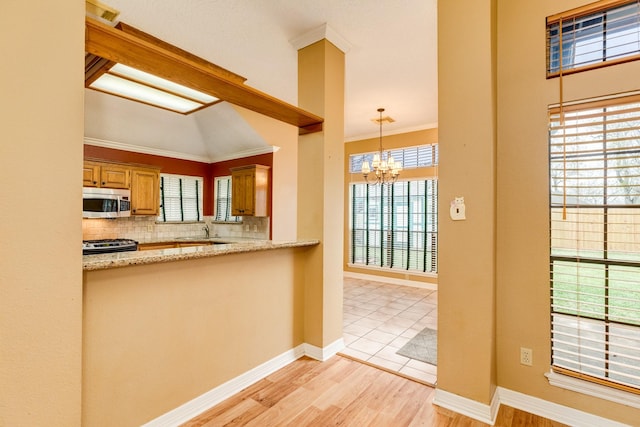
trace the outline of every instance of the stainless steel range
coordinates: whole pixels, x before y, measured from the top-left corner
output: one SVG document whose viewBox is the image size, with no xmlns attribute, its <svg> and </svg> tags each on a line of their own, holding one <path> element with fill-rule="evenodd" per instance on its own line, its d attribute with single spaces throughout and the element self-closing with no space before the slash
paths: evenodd
<svg viewBox="0 0 640 427">
<path fill-rule="evenodd" d="M 83 240 L 83 255 L 101 254 L 117 252 L 132 251 L 136 251 L 138 248 L 138 242 L 131 239 L 105 239 L 101 240 Z"/>
</svg>

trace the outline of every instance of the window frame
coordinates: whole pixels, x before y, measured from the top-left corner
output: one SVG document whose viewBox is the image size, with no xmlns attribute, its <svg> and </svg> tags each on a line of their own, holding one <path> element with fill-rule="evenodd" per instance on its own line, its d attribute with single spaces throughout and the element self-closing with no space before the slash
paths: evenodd
<svg viewBox="0 0 640 427">
<path fill-rule="evenodd" d="M 166 224 L 196 223 L 204 221 L 203 201 L 204 185 L 204 177 L 200 176 L 195 176 L 176 174 L 160 173 L 160 202 L 159 213 L 156 218 L 156 222 Z M 166 200 L 164 184 L 166 178 L 179 180 L 179 189 L 180 219 L 173 218 L 167 219 Z M 185 199 L 195 200 L 196 208 L 195 213 L 196 219 L 189 218 L 185 219 Z M 182 184 L 183 180 L 189 181 L 193 181 L 195 190 L 195 197 L 184 197 Z"/>
<path fill-rule="evenodd" d="M 231 214 L 232 210 L 232 198 L 233 194 L 232 185 L 232 175 L 227 175 L 225 176 L 218 176 L 214 177 L 214 205 L 213 222 L 229 224 L 242 224 L 243 220 L 243 216 L 235 216 Z M 223 219 L 218 218 L 220 204 L 218 200 L 219 195 L 218 192 L 219 187 L 218 183 L 222 180 L 228 181 L 228 196 L 225 205 L 226 207 Z"/>
<path fill-rule="evenodd" d="M 355 182 L 349 184 L 349 246 L 348 263 L 349 267 L 380 270 L 390 272 L 401 272 L 432 277 L 437 276 L 437 251 L 438 245 L 437 208 L 437 199 L 438 177 L 425 177 L 398 181 L 393 186 Z M 411 187 L 418 187 L 424 182 L 424 194 L 411 194 Z M 421 203 L 425 211 L 418 212 L 416 203 Z M 420 222 L 422 217 L 422 229 L 415 229 L 416 222 Z M 355 206 L 361 201 L 366 205 L 359 209 Z M 365 191 L 364 198 L 355 194 Z M 412 245 L 412 238 L 420 247 Z M 406 207 L 406 212 L 400 212 L 402 207 Z M 371 228 L 373 223 L 377 224 L 378 228 Z M 406 186 L 401 192 L 397 187 Z M 396 192 L 402 193 L 397 197 Z M 371 192 L 376 193 L 370 197 Z"/>
<path fill-rule="evenodd" d="M 628 356 L 619 343 L 633 338 L 620 338 L 621 331 L 633 329 L 638 336 L 635 341 L 640 343 L 640 319 L 629 319 L 619 314 L 625 310 L 640 311 L 640 290 L 623 288 L 628 280 L 622 277 L 623 270 L 628 268 L 640 270 L 640 247 L 632 247 L 631 260 L 617 253 L 615 247 L 625 240 L 620 230 L 615 234 L 614 227 L 624 224 L 618 216 L 632 221 L 635 209 L 640 216 L 640 201 L 626 195 L 626 188 L 640 187 L 637 181 L 640 174 L 631 176 L 634 180 L 622 186 L 611 178 L 620 177 L 619 169 L 640 170 L 640 98 L 637 94 L 549 108 L 549 274 L 550 286 L 551 378 L 560 374 L 630 393 L 640 394 L 640 382 L 620 381 L 629 372 L 612 368 Z M 602 227 L 590 232 L 588 227 L 600 224 L 600 219 L 587 219 L 601 208 Z M 624 117 L 624 106 L 634 105 L 632 118 Z M 640 377 L 640 358 L 632 367 Z M 631 127 L 615 128 L 623 123 L 634 123 Z M 621 163 L 628 158 L 637 162 L 630 165 Z M 563 168 L 561 177 L 554 176 L 559 169 L 558 164 Z M 567 354 L 576 354 L 577 361 L 569 360 Z M 594 303 L 598 296 L 602 291 L 602 302 Z M 630 203 L 620 203 L 621 198 L 628 198 Z M 594 357 L 594 353 L 603 353 L 602 358 Z M 575 343 L 570 341 L 578 336 L 582 338 Z M 565 237 L 566 230 L 572 231 L 569 238 Z M 604 367 L 590 365 L 602 362 Z M 634 132 L 631 137 L 621 132 Z M 604 375 L 595 374 L 599 370 L 604 371 Z M 626 305 L 631 300 L 631 309 Z M 621 290 L 627 292 L 621 297 Z M 625 300 L 621 309 L 621 299 Z"/>
<path fill-rule="evenodd" d="M 429 143 L 420 145 L 384 150 L 390 153 L 396 161 L 401 162 L 403 170 L 434 167 L 438 165 L 439 148 L 438 143 Z M 353 174 L 357 174 L 361 173 L 362 163 L 367 160 L 371 165 L 374 155 L 378 151 L 355 153 L 349 155 L 349 172 Z"/>
<path fill-rule="evenodd" d="M 608 15 L 610 13 L 633 4 L 640 4 L 637 0 L 602 0 L 597 2 L 546 17 L 546 73 L 547 79 L 604 67 L 639 60 L 640 58 L 640 46 L 624 56 L 608 59 L 606 42 Z M 554 60 L 554 52 L 566 51 L 557 47 L 566 43 L 563 38 L 566 34 L 565 27 L 572 26 L 574 34 L 578 20 L 593 16 L 595 20 L 597 14 L 602 14 L 601 18 L 602 22 L 603 45 L 602 50 L 601 61 L 573 67 L 573 61 L 568 69 L 562 66 L 566 59 L 561 56 Z M 554 37 L 550 34 L 554 26 L 559 34 Z M 553 46 L 552 37 L 558 39 L 555 46 Z M 558 66 L 551 68 L 554 61 L 558 62 Z M 636 32 L 640 34 L 640 20 Z M 640 17 L 640 5 L 636 16 Z M 575 43 L 573 47 L 575 52 Z"/>
</svg>

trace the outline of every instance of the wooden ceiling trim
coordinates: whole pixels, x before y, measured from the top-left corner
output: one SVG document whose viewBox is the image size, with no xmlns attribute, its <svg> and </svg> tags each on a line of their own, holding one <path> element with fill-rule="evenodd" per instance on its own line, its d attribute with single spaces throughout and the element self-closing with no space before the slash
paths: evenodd
<svg viewBox="0 0 640 427">
<path fill-rule="evenodd" d="M 120 30 L 141 39 L 149 42 L 154 45 L 175 53 L 178 55 L 198 63 L 204 67 L 209 68 L 212 72 L 237 83 L 243 84 L 247 79 L 222 67 L 216 65 L 178 47 L 170 44 L 158 38 L 129 25 L 123 22 L 120 22 L 114 27 Z"/>
<path fill-rule="evenodd" d="M 124 64 L 211 95 L 223 100 L 298 127 L 300 134 L 322 131 L 322 118 L 248 86 L 244 84 L 241 76 L 234 77 L 207 66 L 201 62 L 188 56 L 181 55 L 181 48 L 169 49 L 154 43 L 153 36 L 141 38 L 132 31 L 128 32 L 106 25 L 88 17 L 86 19 L 85 52 L 115 62 Z"/>
</svg>

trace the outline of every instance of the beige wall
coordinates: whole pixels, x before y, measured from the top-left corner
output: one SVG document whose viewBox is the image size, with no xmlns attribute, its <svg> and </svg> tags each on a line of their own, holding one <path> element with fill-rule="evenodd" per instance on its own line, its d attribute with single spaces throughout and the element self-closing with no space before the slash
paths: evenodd
<svg viewBox="0 0 640 427">
<path fill-rule="evenodd" d="M 321 242 L 319 247 L 313 249 L 312 259 L 307 263 L 305 297 L 307 302 L 306 307 L 305 341 L 322 348 L 342 338 L 342 245 L 343 193 L 344 89 L 345 55 L 330 42 L 323 39 L 298 51 L 298 87 L 300 107 L 324 118 L 323 132 L 300 136 L 298 148 L 298 199 L 297 212 L 298 238 L 318 238 Z"/>
<path fill-rule="evenodd" d="M 547 106 L 559 101 L 559 81 L 545 79 L 545 16 L 589 3 L 585 1 L 556 1 L 469 0 L 454 2 L 439 2 L 439 83 L 440 179 L 441 213 L 454 195 L 465 196 L 468 221 L 455 223 L 440 215 L 439 342 L 438 386 L 443 389 L 485 403 L 494 384 L 505 388 L 629 424 L 638 424 L 639 410 L 550 386 L 543 375 L 550 370 L 549 248 Z M 565 77 L 565 100 L 575 100 L 638 89 L 639 61 Z M 533 367 L 519 364 L 520 346 L 533 349 Z M 497 10 L 496 27 L 492 23 L 493 10 Z"/>
<path fill-rule="evenodd" d="M 303 290 L 304 261 L 309 249 L 284 249 L 144 266 L 84 272 L 83 391 L 82 425 L 86 427 L 103 426 L 136 426 L 151 420 L 303 343 L 304 301 Z"/>
<path fill-rule="evenodd" d="M 0 88 L 0 112 L 2 127 L 0 146 L 0 178 L 3 183 L 0 200 L 0 339 L 0 426 L 76 426 L 80 424 L 81 314 L 81 176 L 83 132 L 83 98 L 84 4 L 80 2 L 30 2 L 4 1 L 0 22 L 0 50 L 2 57 Z"/>
<path fill-rule="evenodd" d="M 438 388 L 486 404 L 490 404 L 496 384 L 495 361 L 495 207 L 496 200 L 495 181 L 495 90 L 494 0 L 461 0 L 456 2 L 442 1 L 438 3 L 439 143 L 439 231 Z M 466 205 L 466 221 L 452 221 L 449 216 L 450 201 L 459 196 L 464 197 Z"/>
<path fill-rule="evenodd" d="M 640 411 L 553 387 L 548 385 L 544 373 L 549 371 L 550 352 L 549 319 L 549 245 L 547 105 L 559 102 L 559 79 L 545 80 L 545 41 L 544 24 L 546 16 L 586 4 L 592 1 L 564 0 L 524 1 L 498 0 L 498 163 L 497 312 L 497 338 L 498 382 L 500 386 L 630 424 L 637 424 L 640 417 Z M 633 62 L 565 77 L 565 100 L 574 100 L 639 89 L 640 62 Z M 534 367 L 519 365 L 519 346 L 533 349 Z"/>
<path fill-rule="evenodd" d="M 361 174 L 350 174 L 349 155 L 372 152 L 379 150 L 379 137 L 347 142 L 344 147 L 344 195 L 343 252 L 343 270 L 350 272 L 390 278 L 408 280 L 433 284 L 437 284 L 437 276 L 425 276 L 406 272 L 386 271 L 349 266 L 350 246 L 350 237 L 349 232 L 351 211 L 349 203 L 350 185 L 354 183 L 365 182 Z M 436 128 L 391 135 L 383 135 L 383 146 L 384 150 L 438 143 L 438 131 Z M 425 168 L 408 169 L 401 171 L 400 180 L 427 178 L 438 176 L 438 166 Z"/>
</svg>

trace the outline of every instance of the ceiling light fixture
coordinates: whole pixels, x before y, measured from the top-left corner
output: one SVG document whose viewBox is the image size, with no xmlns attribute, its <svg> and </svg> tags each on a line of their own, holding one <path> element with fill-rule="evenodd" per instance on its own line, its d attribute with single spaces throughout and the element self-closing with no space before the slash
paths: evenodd
<svg viewBox="0 0 640 427">
<path fill-rule="evenodd" d="M 390 151 L 384 152 L 382 141 L 382 125 L 384 121 L 391 123 L 395 121 L 390 117 L 382 117 L 382 113 L 386 110 L 383 108 L 378 108 L 379 115 L 379 119 L 373 119 L 373 121 L 379 123 L 380 130 L 379 143 L 379 151 L 374 154 L 371 164 L 366 160 L 363 162 L 361 170 L 367 184 L 379 184 L 383 185 L 392 183 L 396 181 L 402 168 L 402 163 L 394 160 Z M 369 175 L 372 171 L 375 175 L 375 181 L 369 179 Z"/>
<path fill-rule="evenodd" d="M 87 14 L 103 19 L 109 22 L 114 22 L 118 16 L 120 12 L 119 11 L 96 0 L 86 0 L 85 2 Z"/>
<path fill-rule="evenodd" d="M 221 101 L 219 99 L 204 93 L 122 64 L 116 63 L 96 79 L 91 82 L 87 87 L 99 91 L 168 110 L 184 114 L 188 114 Z"/>
</svg>

